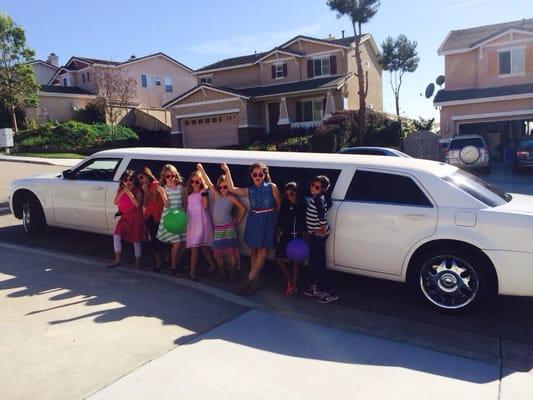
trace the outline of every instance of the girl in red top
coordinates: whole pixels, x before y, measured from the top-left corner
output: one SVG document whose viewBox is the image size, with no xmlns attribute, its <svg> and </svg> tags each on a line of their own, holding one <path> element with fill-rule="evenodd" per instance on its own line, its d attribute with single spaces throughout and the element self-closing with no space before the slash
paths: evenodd
<svg viewBox="0 0 533 400">
<path fill-rule="evenodd" d="M 155 257 L 156 265 L 155 263 L 154 271 L 159 272 L 161 269 L 161 265 L 162 261 L 161 256 L 164 246 L 157 238 L 157 233 L 164 205 L 160 190 L 160 184 L 149 168 L 145 166 L 137 175 L 138 181 L 142 189 L 145 210 L 144 211 L 144 216 L 146 228 Z"/>
<path fill-rule="evenodd" d="M 146 240 L 146 234 L 142 208 L 142 195 L 141 190 L 134 185 L 134 171 L 130 170 L 126 170 L 121 176 L 120 181 L 120 185 L 114 200 L 114 203 L 118 206 L 120 214 L 120 218 L 115 228 L 113 239 L 115 258 L 111 264 L 108 264 L 108 268 L 113 268 L 121 264 L 122 240 L 133 243 L 134 247 L 135 261 L 135 266 L 139 269 L 141 258 L 141 241 Z"/>
</svg>

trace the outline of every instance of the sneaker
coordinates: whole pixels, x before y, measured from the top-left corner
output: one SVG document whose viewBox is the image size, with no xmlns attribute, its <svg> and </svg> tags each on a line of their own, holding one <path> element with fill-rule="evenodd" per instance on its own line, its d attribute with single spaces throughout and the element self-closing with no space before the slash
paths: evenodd
<svg viewBox="0 0 533 400">
<path fill-rule="evenodd" d="M 316 285 L 317 284 L 313 284 L 306 290 L 304 292 L 305 295 L 311 297 L 319 297 L 321 294 Z"/>
<path fill-rule="evenodd" d="M 320 303 L 325 304 L 333 302 L 338 300 L 339 298 L 340 297 L 336 294 L 332 292 L 323 292 L 317 297 L 316 301 Z"/>
</svg>

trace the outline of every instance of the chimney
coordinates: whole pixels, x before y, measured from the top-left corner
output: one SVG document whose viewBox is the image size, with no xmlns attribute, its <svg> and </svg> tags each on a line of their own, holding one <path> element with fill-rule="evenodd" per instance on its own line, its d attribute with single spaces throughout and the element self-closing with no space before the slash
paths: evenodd
<svg viewBox="0 0 533 400">
<path fill-rule="evenodd" d="M 136 56 L 135 55 L 131 55 L 130 58 L 130 60 L 136 59 Z"/>
<path fill-rule="evenodd" d="M 342 35 L 343 40 L 345 37 L 345 31 L 343 30 L 341 31 Z"/>
<path fill-rule="evenodd" d="M 50 54 L 48 57 L 47 62 L 52 65 L 56 67 L 60 66 L 59 65 L 59 60 L 58 56 L 54 53 L 50 53 Z"/>
</svg>

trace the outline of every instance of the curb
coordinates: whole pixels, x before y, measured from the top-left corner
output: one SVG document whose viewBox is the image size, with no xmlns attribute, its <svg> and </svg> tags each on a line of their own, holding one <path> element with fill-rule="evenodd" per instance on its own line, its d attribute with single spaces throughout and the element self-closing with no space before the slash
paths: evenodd
<svg viewBox="0 0 533 400">
<path fill-rule="evenodd" d="M 285 296 L 272 292 L 260 291 L 251 298 L 242 297 L 221 289 L 186 279 L 130 268 L 118 267 L 114 271 L 160 279 L 205 293 L 218 298 L 250 309 L 254 309 L 350 332 L 358 333 L 396 342 L 404 343 L 438 352 L 475 360 L 520 371 L 530 371 L 533 367 L 533 345 L 518 343 L 505 339 L 474 333 L 460 331 L 416 321 L 403 320 L 399 318 L 332 304 L 317 310 L 325 311 L 323 315 L 316 312 L 304 312 L 297 301 L 289 302 Z M 63 260 L 95 267 L 104 268 L 104 262 L 90 257 L 69 255 L 64 253 L 0 242 L 1 248 L 57 258 Z M 300 304 L 309 304 L 305 299 L 301 299 Z"/>
<path fill-rule="evenodd" d="M 42 165 L 47 165 L 63 167 L 72 167 L 75 163 L 71 165 L 67 165 L 63 163 L 58 163 L 53 161 L 49 161 L 44 159 L 33 159 L 29 157 L 25 160 L 24 157 L 4 156 L 0 156 L 0 161 L 11 162 Z M 83 159 L 75 159 L 77 163 Z"/>
</svg>

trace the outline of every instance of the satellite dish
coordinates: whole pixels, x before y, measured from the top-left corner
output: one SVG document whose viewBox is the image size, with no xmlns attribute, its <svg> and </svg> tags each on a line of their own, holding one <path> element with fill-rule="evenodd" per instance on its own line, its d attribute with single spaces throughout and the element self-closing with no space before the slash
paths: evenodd
<svg viewBox="0 0 533 400">
<path fill-rule="evenodd" d="M 432 97 L 433 94 L 435 89 L 435 85 L 432 83 L 431 83 L 426 87 L 425 92 L 425 97 L 428 98 Z"/>
<path fill-rule="evenodd" d="M 443 75 L 439 75 L 436 79 L 436 81 L 437 85 L 442 86 L 445 82 L 445 77 Z"/>
</svg>

